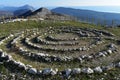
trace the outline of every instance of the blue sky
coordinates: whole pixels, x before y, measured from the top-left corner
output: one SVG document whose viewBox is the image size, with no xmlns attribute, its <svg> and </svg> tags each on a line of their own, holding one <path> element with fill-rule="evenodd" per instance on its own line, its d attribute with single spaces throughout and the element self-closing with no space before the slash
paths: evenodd
<svg viewBox="0 0 120 80">
<path fill-rule="evenodd" d="M 9 6 L 22 6 L 27 4 L 37 8 L 44 7 L 62 7 L 60 6 L 65 7 L 72 7 L 82 9 L 86 9 L 98 11 L 109 12 L 115 12 L 120 13 L 120 0 L 0 0 L 0 5 Z M 76 6 L 78 7 L 75 7 Z M 96 7 L 97 6 L 99 7 Z"/>
<path fill-rule="evenodd" d="M 27 4 L 29 4 L 35 7 L 48 6 L 120 6 L 120 0 L 0 0 L 0 5 L 6 5 L 13 6 L 11 5 L 16 6 Z"/>
</svg>

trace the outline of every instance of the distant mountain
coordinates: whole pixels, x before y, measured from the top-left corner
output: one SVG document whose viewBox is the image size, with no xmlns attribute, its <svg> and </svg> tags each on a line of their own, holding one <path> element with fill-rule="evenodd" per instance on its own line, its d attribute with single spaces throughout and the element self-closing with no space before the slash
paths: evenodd
<svg viewBox="0 0 120 80">
<path fill-rule="evenodd" d="M 14 12 L 14 16 L 18 16 L 29 12 L 29 11 L 33 12 L 33 10 L 29 9 L 20 9 L 15 11 Z"/>
<path fill-rule="evenodd" d="M 34 12 L 30 11 L 27 12 L 22 15 L 19 16 L 23 16 L 27 18 L 27 17 L 32 18 L 41 18 L 46 19 L 59 20 L 70 20 L 74 19 L 74 18 L 68 15 L 65 15 L 57 13 L 51 11 L 46 8 L 42 7 L 43 8 L 40 8 L 35 11 Z"/>
<path fill-rule="evenodd" d="M 0 17 L 4 17 L 2 16 L 6 17 L 13 16 L 13 13 L 12 12 L 4 11 L 0 11 Z"/>
<path fill-rule="evenodd" d="M 29 10 L 23 13 L 18 15 L 18 17 L 22 17 L 22 16 L 26 17 L 30 15 L 30 14 L 34 12 L 33 10 Z M 17 14 L 17 13 L 16 12 L 16 14 Z"/>
<path fill-rule="evenodd" d="M 80 20 L 84 21 L 93 22 L 97 24 L 98 23 L 103 24 L 112 25 L 114 21 L 114 24 L 120 24 L 120 14 L 116 13 L 110 13 L 104 12 L 100 12 L 89 10 L 77 9 L 69 8 L 61 7 L 57 7 L 59 8 L 52 9 L 52 11 L 57 13 L 70 15 L 76 17 Z"/>
<path fill-rule="evenodd" d="M 3 11 L 11 13 L 13 16 L 17 16 L 22 14 L 30 10 L 33 10 L 34 12 L 35 8 L 29 5 L 23 5 L 25 6 L 18 7 L 6 6 L 0 6 L 0 11 Z M 0 14 L 2 14 L 1 12 Z M 5 17 L 6 17 L 6 16 L 5 15 Z"/>
<path fill-rule="evenodd" d="M 8 6 L 0 7 L 0 10 L 6 11 L 13 12 L 17 10 L 35 10 L 35 8 L 29 5 L 23 5 L 25 6 L 18 7 Z"/>
</svg>

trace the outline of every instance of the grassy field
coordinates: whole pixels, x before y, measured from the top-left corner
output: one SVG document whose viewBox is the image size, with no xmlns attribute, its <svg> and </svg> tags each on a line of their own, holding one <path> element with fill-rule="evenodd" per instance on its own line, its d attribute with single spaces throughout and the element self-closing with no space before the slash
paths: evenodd
<svg viewBox="0 0 120 80">
<path fill-rule="evenodd" d="M 71 26 L 83 28 L 90 28 L 94 29 L 105 30 L 110 32 L 114 34 L 115 34 L 116 38 L 119 39 L 120 39 L 120 32 L 119 34 L 120 28 L 107 28 L 103 26 L 99 26 L 99 25 L 97 26 L 93 24 L 84 23 L 80 22 L 70 21 L 28 21 L 26 22 L 16 22 L 12 23 L 0 24 L 0 37 L 3 37 L 9 35 L 10 33 L 14 33 L 22 31 L 26 29 L 32 29 L 36 28 L 40 29 L 49 27 L 53 27 L 57 28 L 55 27 L 66 26 Z M 101 64 L 99 63 L 95 65 L 91 63 L 86 63 L 82 65 L 78 65 L 78 63 L 77 62 L 63 63 L 57 63 L 57 62 L 53 64 L 54 63 L 47 63 L 49 64 L 44 63 L 40 63 L 28 60 L 25 59 L 16 53 L 11 52 L 5 48 L 5 46 L 6 44 L 2 45 L 1 48 L 2 48 L 8 52 L 13 56 L 13 58 L 17 60 L 26 63 L 24 64 L 29 64 L 39 69 L 42 69 L 46 67 L 50 67 L 54 68 L 59 67 L 60 70 L 62 70 L 69 67 L 68 66 L 69 64 L 70 68 L 76 67 L 87 66 L 85 65 L 94 66 L 99 65 Z M 116 77 L 120 77 L 120 70 L 118 69 L 114 69 L 112 70 L 111 70 L 107 72 L 105 72 L 101 74 L 84 75 L 84 74 L 72 76 L 71 79 L 72 80 L 117 80 Z M 109 63 L 109 59 L 110 60 L 112 59 L 112 61 L 118 61 L 118 59 L 118 58 L 120 55 L 118 56 L 112 55 L 112 56 L 107 58 L 103 58 L 103 60 L 102 60 L 98 60 L 102 62 L 104 60 L 107 59 L 105 63 L 104 64 L 102 63 L 101 65 L 104 65 Z M 63 80 L 60 77 L 56 76 L 57 77 L 52 77 L 45 80 Z M 4 65 L 0 65 L 0 70 L 4 72 L 6 75 L 7 70 L 2 66 Z M 114 58 L 117 58 L 117 59 L 113 59 Z M 61 67 L 61 65 L 62 65 L 64 66 Z M 93 62 L 95 62 L 94 60 Z M 60 66 L 58 66 L 59 64 Z M 105 79 L 102 79 L 103 78 Z"/>
</svg>

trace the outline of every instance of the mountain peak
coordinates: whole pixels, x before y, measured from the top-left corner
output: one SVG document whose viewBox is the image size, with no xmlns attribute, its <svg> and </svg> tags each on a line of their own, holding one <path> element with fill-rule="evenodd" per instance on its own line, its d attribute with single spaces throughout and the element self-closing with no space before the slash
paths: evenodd
<svg viewBox="0 0 120 80">
<path fill-rule="evenodd" d="M 39 8 L 37 11 L 44 12 L 52 12 L 50 10 L 44 7 Z"/>
<path fill-rule="evenodd" d="M 36 13 L 40 13 L 42 15 L 51 14 L 52 12 L 46 8 L 44 7 L 42 7 L 40 8 L 34 12 Z"/>
<path fill-rule="evenodd" d="M 25 4 L 27 5 L 22 5 L 25 7 L 29 7 L 31 5 Z"/>
<path fill-rule="evenodd" d="M 31 10 L 35 10 L 33 7 L 27 4 L 25 5 L 24 5 L 18 8 L 21 9 L 26 9 Z"/>
</svg>

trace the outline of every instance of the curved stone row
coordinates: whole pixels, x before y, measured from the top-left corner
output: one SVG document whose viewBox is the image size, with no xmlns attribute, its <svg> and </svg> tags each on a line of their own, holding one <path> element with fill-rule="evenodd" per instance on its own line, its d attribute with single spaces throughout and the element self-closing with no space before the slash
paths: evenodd
<svg viewBox="0 0 120 80">
<path fill-rule="evenodd" d="M 46 54 L 42 53 L 33 53 L 35 52 L 32 53 L 26 49 L 23 49 L 23 48 L 19 46 L 15 43 L 13 47 L 13 49 L 17 50 L 21 53 L 19 53 L 20 55 L 29 57 L 33 59 L 42 62 L 40 61 L 47 62 L 53 62 L 54 61 L 59 62 L 74 61 L 78 61 L 83 62 L 87 60 L 87 61 L 90 60 L 97 58 L 104 57 L 105 57 L 113 53 L 116 53 L 117 51 L 117 46 L 113 44 L 111 44 L 109 45 L 107 50 L 101 51 L 95 54 L 86 55 L 82 55 L 78 57 L 74 58 L 76 57 L 71 57 L 65 56 L 61 57 L 53 55 L 51 55 L 44 53 Z M 12 41 L 11 43 L 13 43 Z M 20 40 L 20 37 L 19 38 Z"/>
<path fill-rule="evenodd" d="M 36 40 L 39 44 L 40 43 L 48 45 L 75 45 L 79 43 L 78 41 L 67 41 L 67 40 L 64 42 L 59 42 L 63 40 L 61 40 L 57 42 L 48 41 L 44 39 L 41 38 L 41 36 L 37 37 L 36 36 Z"/>
<path fill-rule="evenodd" d="M 22 36 L 19 36 L 12 40 L 14 41 L 11 42 L 13 49 L 14 49 L 18 50 L 20 53 L 21 54 L 28 57 L 32 58 L 38 61 L 48 62 L 57 61 L 61 62 L 62 61 L 78 61 L 83 62 L 87 60 L 91 60 L 95 58 L 102 57 L 104 57 L 110 54 L 115 53 L 116 49 L 115 47 L 114 49 L 114 45 L 112 48 L 108 48 L 108 50 L 104 51 L 100 51 L 100 52 L 96 54 L 84 55 L 77 57 L 78 58 L 65 56 L 64 57 L 60 57 L 53 55 L 46 54 L 42 53 L 36 53 L 32 52 L 32 53 L 29 51 L 25 49 L 23 49 L 23 48 L 18 46 L 17 44 L 18 42 L 16 41 L 20 40 L 21 37 L 23 38 L 24 36 L 25 35 L 21 34 Z M 36 35 L 31 35 L 31 37 L 37 35 L 35 34 Z M 33 45 L 32 42 L 31 44 Z"/>
<path fill-rule="evenodd" d="M 62 70 L 57 69 L 59 68 L 52 69 L 54 68 L 47 68 L 40 70 L 39 70 L 35 68 L 34 68 L 30 65 L 25 64 L 19 61 L 14 60 L 11 55 L 9 55 L 5 52 L 2 51 L 4 50 L 0 50 L 0 62 L 4 64 L 4 66 L 12 70 L 19 71 L 23 71 L 29 74 L 37 75 L 41 77 L 42 76 L 54 76 L 56 75 L 61 76 L 65 78 L 70 78 L 70 76 L 78 74 L 84 74 L 88 75 L 89 74 L 100 73 L 116 68 L 120 68 L 120 62 L 109 64 L 111 65 L 105 66 L 89 67 L 74 68 L 70 69 L 70 68 Z M 28 37 L 28 34 L 27 37 L 25 37 L 24 32 L 22 33 L 21 34 L 16 36 L 17 35 L 10 35 L 4 39 L 0 41 L 0 45 L 1 45 L 6 41 L 13 37 L 14 38 L 11 42 L 12 49 L 14 49 L 18 50 L 20 55 L 30 57 L 30 59 L 32 59 L 42 62 L 40 61 L 45 62 L 51 62 L 55 61 L 59 62 L 68 61 L 77 61 L 82 62 L 78 64 L 81 64 L 83 62 L 89 61 L 97 58 L 106 57 L 117 52 L 117 46 L 114 44 L 112 44 L 108 45 L 106 50 L 102 51 L 99 52 L 95 54 L 83 55 L 82 55 L 78 57 L 71 57 L 65 56 L 61 57 L 53 55 L 51 55 L 44 53 L 36 53 L 29 51 L 28 50 L 23 48 L 23 47 L 18 45 L 20 40 L 24 38 L 25 38 L 25 42 L 32 46 L 33 48 L 33 45 L 37 48 L 35 44 L 30 41 L 35 35 L 36 37 L 36 33 L 34 31 L 34 34 Z M 94 45 L 93 44 L 91 44 L 92 46 L 96 45 L 96 44 L 100 44 L 101 42 L 101 40 L 97 40 L 94 44 Z M 38 47 L 42 48 L 39 46 L 38 46 Z M 89 48 L 90 50 L 90 47 Z"/>
<path fill-rule="evenodd" d="M 74 41 L 79 39 L 77 38 L 64 39 L 61 38 L 61 39 L 56 38 L 50 35 L 50 36 L 45 37 L 49 39 L 49 40 L 56 41 L 73 41 L 74 39 Z"/>
<path fill-rule="evenodd" d="M 0 48 L 0 62 L 4 62 L 2 63 L 6 66 L 5 67 L 12 69 L 10 70 L 19 71 L 25 71 L 27 73 L 35 75 L 44 76 L 52 76 L 57 75 L 61 76 L 65 78 L 70 78 L 71 75 L 82 74 L 80 73 L 86 74 L 101 73 L 105 71 L 106 71 L 116 68 L 120 68 L 120 62 L 116 63 L 113 63 L 107 66 L 99 66 L 92 68 L 88 67 L 82 68 L 76 68 L 70 69 L 70 68 L 60 71 L 59 72 L 58 68 L 52 69 L 53 68 L 48 68 L 41 70 L 37 70 L 39 69 L 34 68 L 30 65 L 25 65 L 24 63 L 17 61 L 12 58 L 12 56 L 8 55 L 6 54 L 8 53 L 3 52 Z"/>
<path fill-rule="evenodd" d="M 91 43 L 88 47 L 84 46 L 77 48 L 66 48 L 60 49 L 56 47 L 47 48 L 43 47 L 42 48 L 42 44 L 41 46 L 36 44 L 32 43 L 29 38 L 25 38 L 25 43 L 29 46 L 33 47 L 33 48 L 42 50 L 46 50 L 59 51 L 86 51 L 93 47 L 94 47 L 98 44 L 104 43 L 102 42 L 104 41 L 100 41 L 98 40 L 92 44 Z"/>
<path fill-rule="evenodd" d="M 81 28 L 77 28 L 69 27 L 70 28 L 66 27 L 61 29 L 63 30 L 61 31 L 66 32 L 70 32 L 78 34 L 82 37 L 95 37 L 95 36 L 91 36 L 91 35 L 87 33 L 90 32 L 91 32 L 95 34 L 97 36 L 96 37 L 104 35 L 107 36 L 114 36 L 114 34 L 110 33 L 111 32 L 101 30 L 93 29 L 83 28 L 85 29 Z"/>
<path fill-rule="evenodd" d="M 54 42 L 48 41 L 44 39 L 41 38 L 41 36 L 37 37 L 36 36 L 36 40 L 39 44 L 40 41 L 41 44 L 52 45 L 75 45 L 79 44 L 79 41 L 73 41 L 69 42 L 71 41 L 67 42 Z M 89 45 L 88 49 L 89 48 L 93 48 L 91 47 L 98 45 L 96 44 L 101 44 L 105 41 L 102 41 L 102 40 L 98 38 L 94 38 L 94 39 L 98 39 L 90 44 Z M 89 39 L 89 38 L 88 37 L 88 39 Z"/>
<path fill-rule="evenodd" d="M 90 44 L 89 45 L 88 47 L 86 46 L 81 47 L 77 48 L 67 48 L 69 49 L 64 48 L 63 50 L 61 49 L 62 50 L 58 49 L 56 48 L 58 47 L 54 48 L 48 48 L 48 50 L 52 50 L 57 51 L 55 50 L 64 51 L 85 51 L 90 49 L 98 45 L 98 44 L 102 44 L 104 41 L 98 38 L 93 38 L 96 39 L 95 41 Z M 26 44 L 27 44 L 32 47 L 40 49 L 41 49 L 45 50 L 44 49 L 43 47 L 38 45 L 31 42 L 29 41 L 32 39 L 26 38 L 25 39 Z M 48 45 L 52 44 L 56 44 L 57 43 L 47 41 L 41 39 L 41 41 L 39 41 L 40 39 L 38 41 L 38 42 L 42 42 L 46 44 L 47 45 L 48 43 Z M 75 42 L 71 43 L 73 42 L 67 44 L 73 45 L 78 43 L 79 42 L 75 43 L 77 42 L 73 43 Z M 58 43 L 59 44 L 63 44 L 64 46 L 64 43 Z M 47 48 L 46 49 L 47 51 Z"/>
<path fill-rule="evenodd" d="M 11 34 L 10 35 L 6 37 L 0 41 L 0 45 L 4 43 L 4 41 L 5 41 L 11 38 L 11 37 L 15 37 L 13 36 L 15 35 Z"/>
</svg>

